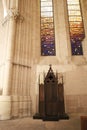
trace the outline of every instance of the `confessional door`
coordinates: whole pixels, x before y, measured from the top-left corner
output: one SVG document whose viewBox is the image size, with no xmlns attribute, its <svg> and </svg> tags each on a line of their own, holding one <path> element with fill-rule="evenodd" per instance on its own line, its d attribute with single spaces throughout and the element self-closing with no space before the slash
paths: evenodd
<svg viewBox="0 0 87 130">
<path fill-rule="evenodd" d="M 44 88 L 45 86 L 45 115 L 48 116 L 54 116 L 58 115 L 58 93 L 57 95 L 58 91 L 57 89 L 58 89 L 57 83 L 54 82 L 54 79 L 48 79 L 46 82 Z"/>
</svg>

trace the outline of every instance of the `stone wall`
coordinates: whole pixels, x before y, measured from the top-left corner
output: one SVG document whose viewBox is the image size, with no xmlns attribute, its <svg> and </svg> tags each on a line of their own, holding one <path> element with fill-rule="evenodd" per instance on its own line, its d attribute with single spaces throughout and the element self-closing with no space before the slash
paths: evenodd
<svg viewBox="0 0 87 130">
<path fill-rule="evenodd" d="M 3 27 L 0 22 L 0 31 L 1 32 L 0 39 L 0 58 L 4 59 L 5 60 L 0 60 L 1 64 L 1 79 L 1 87 L 3 91 L 3 94 L 11 97 L 11 114 L 9 118 L 16 118 L 20 117 L 31 116 L 35 113 L 38 112 L 38 78 L 40 74 L 40 73 L 47 72 L 49 68 L 49 64 L 52 64 L 53 68 L 53 70 L 64 74 L 64 92 L 65 100 L 66 112 L 70 113 L 81 112 L 87 112 L 86 110 L 87 106 L 86 101 L 85 103 L 87 96 L 86 90 L 87 91 L 86 85 L 87 87 L 87 79 L 86 81 L 87 73 L 87 42 L 86 44 L 87 39 L 86 35 L 84 40 L 83 43 L 84 55 L 82 56 L 72 56 L 71 53 L 71 49 L 69 37 L 69 28 L 68 23 L 67 10 L 66 1 L 62 0 L 55 0 L 53 1 L 54 7 L 54 14 L 55 34 L 56 52 L 56 56 L 41 56 L 40 32 L 40 1 L 38 0 L 35 1 L 31 0 L 19 0 L 18 6 L 18 10 L 15 12 L 19 11 L 19 15 L 17 16 L 17 20 L 12 19 L 12 18 L 5 23 Z M 83 15 L 85 31 L 85 35 L 86 33 L 87 35 L 87 27 L 86 22 L 87 24 L 87 6 L 84 6 L 87 4 L 86 0 L 81 0 L 82 6 Z M 0 2 L 0 20 L 4 19 L 3 18 L 3 10 L 1 0 Z M 12 1 L 11 5 L 12 7 L 16 7 L 15 6 Z M 14 8 L 11 8 L 11 12 L 13 10 L 14 12 Z M 4 65 L 2 65 L 2 61 L 4 61 Z M 8 77 L 8 83 L 6 80 Z M 6 81 L 5 83 L 2 81 Z M 0 91 L 1 95 L 2 91 Z M 3 68 L 6 67 L 8 68 Z M 8 70 L 9 67 L 9 72 Z M 9 85 L 9 90 L 8 88 Z"/>
<path fill-rule="evenodd" d="M 87 66 L 78 66 L 80 67 L 76 67 L 76 69 L 71 72 L 67 72 L 65 75 L 65 84 L 64 89 L 65 87 L 64 91 L 65 89 L 65 97 L 66 107 L 66 111 L 70 113 L 87 113 L 87 101 L 86 103 L 87 97 L 87 83 L 86 79 L 87 75 Z"/>
</svg>

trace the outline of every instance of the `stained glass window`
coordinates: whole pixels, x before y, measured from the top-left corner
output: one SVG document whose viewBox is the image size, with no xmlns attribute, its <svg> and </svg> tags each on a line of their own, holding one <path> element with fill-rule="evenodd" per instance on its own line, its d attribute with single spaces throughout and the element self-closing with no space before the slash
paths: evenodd
<svg viewBox="0 0 87 130">
<path fill-rule="evenodd" d="M 55 40 L 54 27 L 53 12 L 53 5 L 52 0 L 41 0 L 41 55 L 44 56 L 48 56 L 55 55 Z"/>
<path fill-rule="evenodd" d="M 82 42 L 83 38 L 84 40 L 85 35 L 83 21 L 81 10 L 80 1 L 78 0 L 67 0 L 68 7 L 68 11 L 69 23 L 70 37 L 71 45 L 72 55 L 83 55 Z"/>
</svg>

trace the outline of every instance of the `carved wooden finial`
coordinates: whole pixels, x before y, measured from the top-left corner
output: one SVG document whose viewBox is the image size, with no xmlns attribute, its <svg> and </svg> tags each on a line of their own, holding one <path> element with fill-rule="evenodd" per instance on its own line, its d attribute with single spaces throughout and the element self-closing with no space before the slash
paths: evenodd
<svg viewBox="0 0 87 130">
<path fill-rule="evenodd" d="M 49 64 L 50 68 L 52 67 L 51 63 L 50 66 Z"/>
</svg>

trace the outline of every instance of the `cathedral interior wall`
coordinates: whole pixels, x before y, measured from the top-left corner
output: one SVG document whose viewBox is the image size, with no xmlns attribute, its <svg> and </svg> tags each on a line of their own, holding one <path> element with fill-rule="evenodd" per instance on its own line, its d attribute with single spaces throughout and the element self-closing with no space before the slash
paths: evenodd
<svg viewBox="0 0 87 130">
<path fill-rule="evenodd" d="M 62 0 L 58 1 L 59 0 L 54 0 L 54 15 L 55 33 L 56 55 L 57 56 L 41 56 L 40 34 L 40 4 L 39 0 L 35 1 L 29 0 L 19 0 L 19 11 L 23 21 L 19 20 L 16 23 L 16 28 L 14 50 L 14 55 L 12 61 L 12 67 L 11 88 L 10 92 L 11 98 L 11 117 L 17 118 L 20 117 L 30 116 L 34 115 L 34 113 L 38 112 L 38 100 L 39 94 L 38 83 L 39 75 L 41 76 L 42 80 L 41 82 L 43 82 L 43 72 L 47 73 L 50 64 L 52 65 L 54 72 L 62 73 L 64 77 L 64 93 L 65 103 L 66 113 L 87 113 L 87 102 L 86 104 L 87 96 L 87 79 L 86 81 L 87 73 L 87 35 L 87 10 L 87 4 L 86 0 L 81 0 L 82 6 L 83 15 L 85 31 L 85 38 L 82 43 L 84 52 L 84 56 L 72 56 L 71 54 L 71 50 L 69 34 L 69 29 L 67 17 L 66 1 Z M 0 24 L 0 50 L 4 50 L 3 52 L 1 51 L 0 59 L 3 57 L 5 62 L 6 54 L 6 50 L 7 42 L 6 42 L 8 35 L 8 31 L 7 33 L 6 29 L 9 29 L 8 22 L 4 25 L 4 27 Z M 1 0 L 0 3 L 0 20 L 4 19 L 3 18 L 3 9 L 1 5 Z M 0 87 L 3 88 L 2 84 L 4 79 L 2 75 L 1 76 L 1 85 Z M 0 68 L 1 70 L 1 75 L 5 69 L 4 70 L 2 65 Z M 0 62 L 3 63 L 3 60 L 0 60 Z M 4 38 L 4 35 L 5 34 L 6 38 Z M 4 32 L 4 28 L 5 29 L 5 33 Z M 5 77 L 5 72 L 4 75 Z"/>
</svg>

